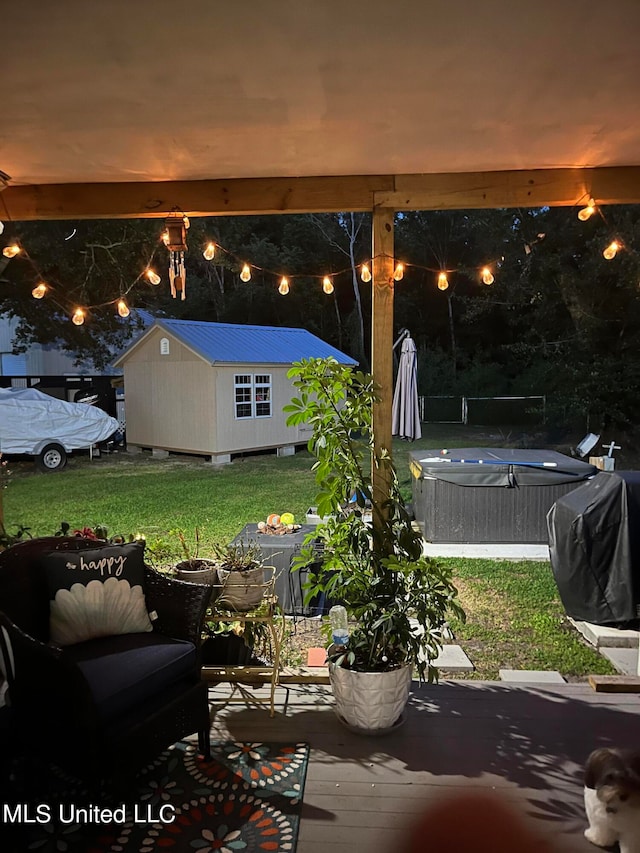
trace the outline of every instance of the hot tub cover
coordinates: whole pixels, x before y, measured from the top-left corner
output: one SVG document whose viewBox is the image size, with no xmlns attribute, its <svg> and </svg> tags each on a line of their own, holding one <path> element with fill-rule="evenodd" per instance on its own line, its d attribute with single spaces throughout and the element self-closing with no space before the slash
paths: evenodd
<svg viewBox="0 0 640 853">
<path fill-rule="evenodd" d="M 596 477 L 557 500 L 547 515 L 551 564 L 562 602 L 568 615 L 576 619 L 602 625 L 628 625 L 637 621 L 640 601 L 640 471 L 599 472 Z"/>
<path fill-rule="evenodd" d="M 539 449 L 481 448 L 457 448 L 440 451 L 412 451 L 410 466 L 415 478 L 434 478 L 461 486 L 486 487 L 511 487 L 562 484 L 582 481 L 597 474 L 598 469 L 588 463 L 553 451 Z"/>
</svg>

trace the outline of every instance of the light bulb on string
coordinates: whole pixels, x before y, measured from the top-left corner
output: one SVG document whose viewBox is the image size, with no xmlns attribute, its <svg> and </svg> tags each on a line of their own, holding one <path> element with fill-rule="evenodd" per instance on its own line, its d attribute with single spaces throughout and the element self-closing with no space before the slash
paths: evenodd
<svg viewBox="0 0 640 853">
<path fill-rule="evenodd" d="M 3 256 L 10 259 L 15 257 L 21 252 L 21 248 L 17 243 L 13 243 L 8 245 L 3 248 L 2 252 Z"/>
<path fill-rule="evenodd" d="M 215 256 L 215 245 L 213 242 L 209 242 L 205 248 L 203 252 L 203 256 L 206 260 L 211 261 Z"/>
<path fill-rule="evenodd" d="M 283 276 L 281 279 L 278 290 L 281 295 L 286 295 L 289 293 L 290 289 L 289 283 L 287 278 Z"/>
<path fill-rule="evenodd" d="M 596 211 L 596 207 L 594 199 L 590 198 L 587 206 L 580 209 L 577 215 L 579 220 L 583 221 L 587 221 Z"/>
<path fill-rule="evenodd" d="M 0 236 L 4 231 L 4 224 L 1 220 L 0 223 Z"/>
<path fill-rule="evenodd" d="M 249 265 L 245 263 L 242 268 L 240 275 L 240 279 L 244 282 L 248 282 L 251 278 L 251 270 Z"/>
<path fill-rule="evenodd" d="M 170 239 L 169 231 L 165 230 L 161 235 L 161 239 L 165 246 L 168 246 Z"/>
<path fill-rule="evenodd" d="M 32 294 L 33 298 L 38 299 L 42 299 L 45 295 L 48 289 L 46 284 L 44 282 L 40 282 L 32 289 Z"/>
<path fill-rule="evenodd" d="M 184 214 L 183 218 L 183 222 L 186 230 L 190 228 L 190 221 L 188 216 Z"/>
<path fill-rule="evenodd" d="M 72 317 L 72 321 L 75 325 L 79 326 L 84 324 L 85 318 L 85 311 L 81 308 L 76 308 L 74 313 Z"/>
<path fill-rule="evenodd" d="M 127 305 L 126 301 L 124 299 L 120 299 L 117 303 L 117 312 L 120 317 L 125 318 L 130 315 L 130 310 Z"/>
<path fill-rule="evenodd" d="M 159 285 L 161 281 L 160 277 L 152 268 L 148 268 L 145 273 L 147 278 L 152 285 Z"/>
<path fill-rule="evenodd" d="M 610 260 L 614 258 L 621 247 L 619 243 L 614 240 L 604 249 L 603 253 L 603 257 L 608 260 Z"/>
<path fill-rule="evenodd" d="M 486 285 L 491 285 L 494 281 L 494 277 L 489 267 L 485 267 L 482 269 L 481 274 L 482 282 Z"/>
<path fill-rule="evenodd" d="M 372 278 L 370 270 L 368 264 L 361 264 L 361 280 L 366 283 L 370 282 Z"/>
<path fill-rule="evenodd" d="M 437 285 L 440 290 L 445 291 L 449 286 L 449 284 L 446 272 L 442 271 L 438 277 Z"/>
<path fill-rule="evenodd" d="M 398 263 L 395 268 L 393 278 L 396 282 L 402 280 L 404 273 L 404 266 L 402 263 Z"/>
<path fill-rule="evenodd" d="M 332 294 L 334 291 L 334 286 L 330 277 L 328 276 L 324 276 L 322 284 L 324 293 L 328 295 Z"/>
</svg>

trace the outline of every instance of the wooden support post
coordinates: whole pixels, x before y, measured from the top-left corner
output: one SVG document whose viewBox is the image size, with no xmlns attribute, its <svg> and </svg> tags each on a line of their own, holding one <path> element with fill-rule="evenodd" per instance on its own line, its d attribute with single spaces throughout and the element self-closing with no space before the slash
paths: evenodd
<svg viewBox="0 0 640 853">
<path fill-rule="evenodd" d="M 387 469 L 376 466 L 375 461 L 385 449 L 391 454 L 392 446 L 393 352 L 394 246 L 394 210 L 373 208 L 372 237 L 373 274 L 372 283 L 372 351 L 371 355 L 372 373 L 379 389 L 380 401 L 374 405 L 372 419 L 374 442 L 374 456 L 372 474 L 372 498 L 378 504 L 384 503 L 389 494 L 389 477 Z M 375 512 L 372 522 L 376 523 Z"/>
</svg>

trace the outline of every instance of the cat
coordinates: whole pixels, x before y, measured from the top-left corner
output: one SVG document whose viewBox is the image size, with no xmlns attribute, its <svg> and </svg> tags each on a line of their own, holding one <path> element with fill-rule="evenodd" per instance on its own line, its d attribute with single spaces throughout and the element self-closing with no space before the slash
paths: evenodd
<svg viewBox="0 0 640 853">
<path fill-rule="evenodd" d="M 593 751 L 586 762 L 584 777 L 584 798 L 586 814 L 589 824 L 584 834 L 591 843 L 601 847 L 609 847 L 619 842 L 620 853 L 640 853 L 640 753 L 630 750 L 601 748 Z"/>
</svg>

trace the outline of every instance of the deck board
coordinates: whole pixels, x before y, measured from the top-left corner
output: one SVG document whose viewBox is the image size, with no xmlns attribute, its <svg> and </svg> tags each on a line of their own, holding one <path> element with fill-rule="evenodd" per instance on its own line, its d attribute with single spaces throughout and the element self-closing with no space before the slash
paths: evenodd
<svg viewBox="0 0 640 853">
<path fill-rule="evenodd" d="M 309 742 L 311 749 L 297 853 L 358 853 L 368 851 L 383 853 L 397 849 L 400 834 L 429 801 L 464 790 L 489 789 L 530 817 L 540 832 L 554 836 L 568 853 L 586 853 L 595 849 L 583 837 L 585 823 L 583 806 L 582 765 L 590 751 L 599 746 L 635 746 L 640 725 L 640 695 L 595 692 L 587 683 L 556 685 L 466 681 L 460 680 L 416 688 L 409 703 L 406 724 L 388 737 L 363 737 L 351 733 L 340 724 L 333 711 L 330 689 L 320 685 L 291 685 L 284 714 L 285 689 L 277 689 L 276 716 L 271 720 L 266 709 L 242 704 L 224 705 L 230 686 L 218 684 L 210 690 L 214 737 L 219 739 Z M 246 691 L 256 698 L 267 696 L 265 687 Z"/>
</svg>

